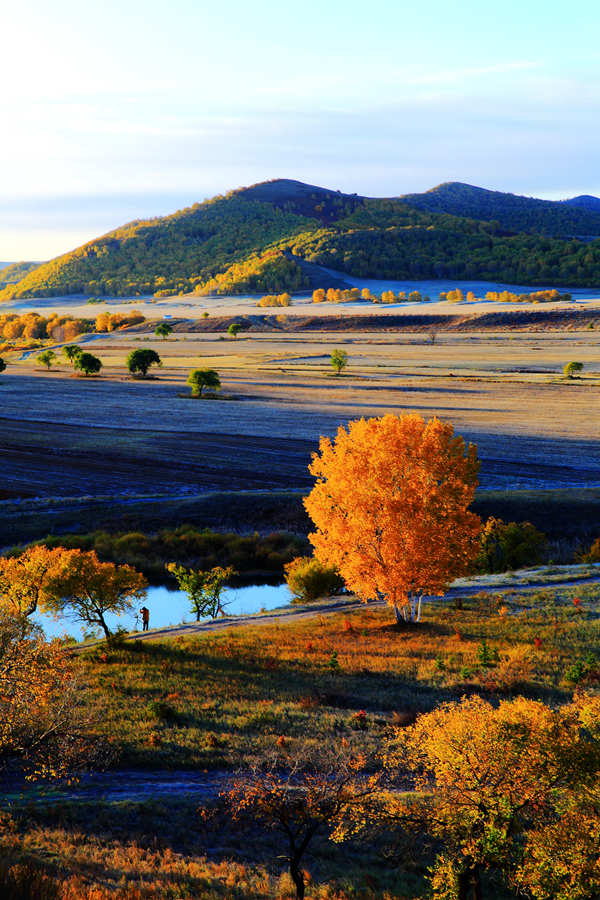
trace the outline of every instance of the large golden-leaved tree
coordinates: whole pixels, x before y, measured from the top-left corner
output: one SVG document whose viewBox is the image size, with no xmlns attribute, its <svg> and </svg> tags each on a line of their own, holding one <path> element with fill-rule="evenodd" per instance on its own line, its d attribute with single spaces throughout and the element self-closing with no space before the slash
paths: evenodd
<svg viewBox="0 0 600 900">
<path fill-rule="evenodd" d="M 386 821 L 413 835 L 424 832 L 436 841 L 439 850 L 431 878 L 434 900 L 466 900 L 470 893 L 477 900 L 483 896 L 482 875 L 485 871 L 502 875 L 506 882 L 538 900 L 587 900 L 600 892 L 600 698 L 579 693 L 572 703 L 557 710 L 521 697 L 494 705 L 478 697 L 445 704 L 422 716 L 408 729 L 397 729 L 390 737 L 384 756 L 388 770 L 414 773 L 416 792 L 389 796 Z"/>
<path fill-rule="evenodd" d="M 479 466 L 475 445 L 466 446 L 462 438 L 454 436 L 452 425 L 434 418 L 427 421 L 417 414 L 357 420 L 339 429 L 335 442 L 326 437 L 320 439 L 320 455 L 314 455 L 309 470 L 318 480 L 304 503 L 318 530 L 309 536 L 317 558 L 338 568 L 348 587 L 366 600 L 385 597 L 395 611 L 397 619 L 419 620 L 423 595 L 441 595 L 453 580 L 467 572 L 478 551 L 479 517 L 468 510 L 476 489 Z"/>
</svg>

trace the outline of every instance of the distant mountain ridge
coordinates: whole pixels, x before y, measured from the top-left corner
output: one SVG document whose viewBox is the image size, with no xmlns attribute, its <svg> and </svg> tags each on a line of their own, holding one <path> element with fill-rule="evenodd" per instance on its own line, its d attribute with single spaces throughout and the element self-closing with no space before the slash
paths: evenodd
<svg viewBox="0 0 600 900">
<path fill-rule="evenodd" d="M 398 199 L 421 204 L 432 210 L 485 221 L 497 221 L 502 228 L 516 232 L 531 230 L 543 230 L 549 234 L 588 237 L 600 237 L 600 199 L 586 195 L 563 201 L 549 201 L 489 190 L 457 182 L 442 184 L 424 193 L 402 195 Z"/>
<path fill-rule="evenodd" d="M 42 262 L 24 261 L 11 263 L 0 263 L 0 284 L 17 283 L 23 279 L 27 274 L 42 265 Z"/>
<path fill-rule="evenodd" d="M 376 279 L 472 279 L 539 286 L 600 286 L 600 239 L 600 211 L 593 208 L 598 198 L 584 196 L 560 202 L 521 197 L 454 182 L 441 185 L 425 193 L 389 198 L 369 198 L 286 179 L 276 179 L 228 192 L 165 217 L 131 222 L 31 271 L 17 283 L 0 291 L 0 300 L 75 294 L 123 296 L 199 293 L 276 293 L 340 285 L 345 275 Z M 339 272 L 339 279 L 327 274 L 323 269 Z"/>
</svg>

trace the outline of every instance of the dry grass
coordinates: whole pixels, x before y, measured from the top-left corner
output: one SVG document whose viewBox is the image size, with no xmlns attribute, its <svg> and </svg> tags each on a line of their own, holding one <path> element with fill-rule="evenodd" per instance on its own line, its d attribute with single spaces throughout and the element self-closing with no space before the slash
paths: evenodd
<svg viewBox="0 0 600 900">
<path fill-rule="evenodd" d="M 336 736 L 353 736 L 370 750 L 376 750 L 394 715 L 426 710 L 466 692 L 481 691 L 489 695 L 519 693 L 554 703 L 568 700 L 577 681 L 569 680 L 572 667 L 595 653 L 600 635 L 600 586 L 582 584 L 576 588 L 511 589 L 465 597 L 461 602 L 435 601 L 426 606 L 424 625 L 412 628 L 397 628 L 388 609 L 365 607 L 348 614 L 321 615 L 295 623 L 237 628 L 164 642 L 135 642 L 113 652 L 98 647 L 84 654 L 92 689 L 92 701 L 104 707 L 102 732 L 112 743 L 121 766 L 225 767 L 256 748 L 267 748 L 283 736 L 291 745 L 321 746 Z M 482 642 L 495 649 L 495 661 L 481 662 Z M 587 677 L 595 684 L 596 663 L 589 663 Z M 358 723 L 355 714 L 361 709 L 367 714 Z"/>
</svg>

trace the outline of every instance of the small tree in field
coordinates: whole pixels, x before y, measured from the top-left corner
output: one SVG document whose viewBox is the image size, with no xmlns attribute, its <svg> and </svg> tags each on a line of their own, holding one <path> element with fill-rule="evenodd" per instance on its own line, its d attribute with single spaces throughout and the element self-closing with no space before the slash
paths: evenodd
<svg viewBox="0 0 600 900">
<path fill-rule="evenodd" d="M 62 353 L 65 358 L 70 362 L 74 364 L 76 356 L 83 352 L 81 347 L 77 345 L 73 344 L 74 345 L 65 345 L 62 349 Z"/>
<path fill-rule="evenodd" d="M 210 369 L 200 369 L 191 371 L 186 382 L 192 387 L 192 395 L 201 397 L 203 386 L 213 390 L 220 390 L 221 386 L 220 378 L 216 370 Z"/>
<path fill-rule="evenodd" d="M 163 338 L 163 340 L 169 337 L 173 330 L 171 325 L 165 322 L 161 322 L 157 327 L 154 332 L 155 336 L 159 336 Z"/>
<path fill-rule="evenodd" d="M 435 418 L 426 422 L 417 414 L 352 421 L 347 429 L 340 427 L 334 444 L 329 438 L 320 438 L 320 456 L 315 454 L 309 470 L 318 480 L 304 504 L 318 531 L 308 536 L 315 549 L 315 556 L 323 562 L 337 567 L 347 586 L 365 600 L 385 597 L 395 611 L 396 620 L 419 620 L 422 595 L 441 595 L 455 578 L 467 573 L 478 551 L 479 517 L 467 510 L 477 486 L 478 463 L 475 444 L 466 448 L 461 437 L 453 437 L 453 427 Z"/>
<path fill-rule="evenodd" d="M 228 580 L 238 573 L 231 567 L 224 568 L 216 567 L 207 572 L 188 569 L 175 563 L 170 563 L 165 566 L 168 571 L 172 573 L 178 582 L 181 589 L 187 592 L 192 611 L 196 616 L 196 622 L 202 617 L 216 618 L 223 610 L 221 595 Z"/>
<path fill-rule="evenodd" d="M 563 370 L 565 376 L 569 378 L 573 378 L 574 373 L 583 371 L 584 366 L 582 362 L 572 361 L 565 365 Z"/>
<path fill-rule="evenodd" d="M 231 337 L 235 338 L 242 329 L 242 325 L 239 323 L 232 323 L 228 328 L 228 333 Z"/>
<path fill-rule="evenodd" d="M 73 366 L 74 370 L 82 371 L 87 378 L 91 375 L 99 373 L 103 365 L 100 359 L 91 353 L 85 352 L 80 352 L 73 357 Z"/>
<path fill-rule="evenodd" d="M 43 365 L 47 366 L 48 370 L 50 370 L 51 366 L 57 360 L 57 356 L 55 352 L 51 350 L 47 350 L 37 356 L 37 361 Z"/>
<path fill-rule="evenodd" d="M 151 349 L 137 349 L 130 352 L 126 359 L 126 365 L 131 374 L 140 373 L 144 379 L 146 378 L 148 371 L 152 365 L 162 366 L 162 362 L 157 352 Z"/>
<path fill-rule="evenodd" d="M 348 356 L 347 352 L 335 348 L 331 355 L 330 362 L 336 373 L 339 376 L 348 363 Z"/>
<path fill-rule="evenodd" d="M 107 612 L 119 616 L 123 613 L 132 613 L 135 604 L 146 599 L 147 582 L 144 576 L 127 565 L 117 566 L 99 561 L 94 551 L 85 552 L 73 550 L 64 552 L 59 570 L 54 573 L 48 587 L 48 595 L 44 604 L 45 609 L 55 615 L 65 615 L 87 625 L 101 627 L 107 639 L 112 636 L 105 618 Z"/>
<path fill-rule="evenodd" d="M 240 772 L 232 787 L 220 795 L 230 816 L 253 832 L 257 823 L 266 829 L 280 833 L 287 845 L 288 853 L 283 858 L 287 860 L 298 900 L 305 897 L 305 879 L 301 867 L 302 860 L 313 838 L 319 831 L 334 833 L 348 810 L 363 808 L 377 793 L 380 775 L 365 775 L 366 757 L 353 753 L 345 741 L 341 746 L 324 747 L 315 758 L 301 753 L 288 754 L 277 750 L 265 752 Z"/>
</svg>

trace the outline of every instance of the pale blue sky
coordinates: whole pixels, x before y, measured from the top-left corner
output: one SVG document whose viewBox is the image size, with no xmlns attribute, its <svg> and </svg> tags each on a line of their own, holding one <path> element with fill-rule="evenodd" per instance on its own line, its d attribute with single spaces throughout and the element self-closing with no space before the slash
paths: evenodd
<svg viewBox="0 0 600 900">
<path fill-rule="evenodd" d="M 68 0 L 24 0 L 3 13 L 0 64 L 0 260 L 52 258 L 133 218 L 165 214 L 229 189 L 276 177 L 287 177 L 359 194 L 386 196 L 425 190 L 445 181 L 462 181 L 491 189 L 554 199 L 588 193 L 600 196 L 600 5 L 597 0 L 583 0 L 570 7 L 562 0 L 509 0 L 494 4 L 464 0 L 369 0 L 305 0 L 301 3 L 182 0 L 106 0 L 94 5 Z"/>
</svg>

